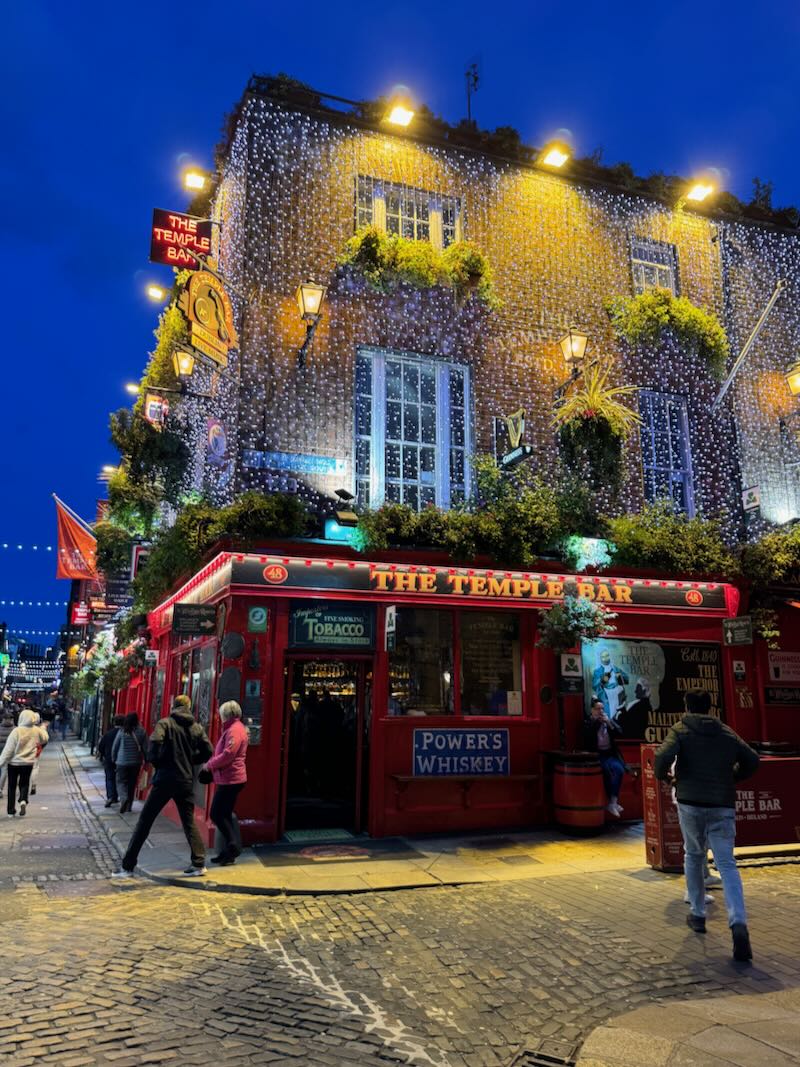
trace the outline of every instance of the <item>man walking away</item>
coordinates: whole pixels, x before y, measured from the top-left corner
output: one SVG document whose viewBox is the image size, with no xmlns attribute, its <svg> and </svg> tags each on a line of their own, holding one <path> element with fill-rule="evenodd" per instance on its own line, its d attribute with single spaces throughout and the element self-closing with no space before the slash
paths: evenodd
<svg viewBox="0 0 800 1067">
<path fill-rule="evenodd" d="M 14 721 L 10 706 L 2 712 L 2 721 L 0 721 L 0 751 L 2 751 L 9 736 L 14 728 Z M 8 772 L 8 768 L 5 763 L 0 769 L 0 797 L 2 797 L 4 792 Z"/>
<path fill-rule="evenodd" d="M 106 792 L 105 808 L 107 808 L 119 802 L 116 779 L 116 768 L 112 757 L 114 743 L 125 719 L 123 715 L 116 715 L 110 728 L 103 735 L 98 743 L 97 752 L 98 758 L 102 760 L 105 772 Z"/>
<path fill-rule="evenodd" d="M 170 715 L 157 723 L 150 740 L 149 761 L 155 768 L 152 787 L 143 808 L 123 859 L 121 869 L 112 873 L 112 877 L 121 878 L 132 877 L 140 851 L 146 840 L 156 818 L 170 800 L 174 802 L 179 814 L 184 832 L 191 849 L 191 865 L 183 872 L 188 876 L 201 876 L 205 874 L 205 849 L 194 819 L 194 768 L 205 763 L 211 758 L 213 750 L 203 727 L 195 721 L 191 711 L 191 701 L 187 696 L 179 695 L 174 699 Z"/>
<path fill-rule="evenodd" d="M 677 804 L 685 851 L 685 875 L 691 909 L 686 922 L 697 933 L 705 933 L 705 902 L 704 867 L 709 846 L 721 877 L 733 942 L 733 958 L 739 962 L 752 959 L 742 884 L 733 853 L 735 838 L 735 783 L 754 774 L 760 758 L 737 734 L 710 713 L 711 697 L 707 690 L 694 690 L 685 694 L 686 715 L 671 730 L 655 754 L 654 769 L 656 779 L 667 780 L 672 762 L 676 760 L 675 772 Z"/>
</svg>

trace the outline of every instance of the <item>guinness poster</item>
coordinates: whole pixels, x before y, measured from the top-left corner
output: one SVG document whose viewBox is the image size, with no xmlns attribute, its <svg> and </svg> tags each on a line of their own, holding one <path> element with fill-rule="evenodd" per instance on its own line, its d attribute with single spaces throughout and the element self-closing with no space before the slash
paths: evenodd
<svg viewBox="0 0 800 1067">
<path fill-rule="evenodd" d="M 582 654 L 585 688 L 585 713 L 588 717 L 591 698 L 596 695 L 603 704 L 608 717 L 619 725 L 622 738 L 658 744 L 664 740 L 670 727 L 683 715 L 685 692 L 695 689 L 706 689 L 712 697 L 711 714 L 724 720 L 720 645 L 708 643 L 603 638 L 582 643 Z"/>
</svg>

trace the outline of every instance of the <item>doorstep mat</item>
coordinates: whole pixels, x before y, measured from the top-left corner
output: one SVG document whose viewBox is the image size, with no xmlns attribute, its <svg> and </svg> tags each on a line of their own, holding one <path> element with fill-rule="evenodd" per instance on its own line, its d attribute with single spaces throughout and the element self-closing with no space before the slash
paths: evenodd
<svg viewBox="0 0 800 1067">
<path fill-rule="evenodd" d="M 344 829 L 334 828 L 327 828 L 325 829 L 313 829 L 288 831 L 284 834 L 284 838 L 290 843 L 299 844 L 315 843 L 325 841 L 351 840 L 354 836 L 351 832 Z"/>
<path fill-rule="evenodd" d="M 253 850 L 261 863 L 267 867 L 307 866 L 314 864 L 349 862 L 415 860 L 423 863 L 431 859 L 413 848 L 404 839 L 386 839 L 374 840 L 351 836 L 349 840 L 340 839 L 336 842 L 325 841 L 281 843 L 254 846 Z"/>
</svg>

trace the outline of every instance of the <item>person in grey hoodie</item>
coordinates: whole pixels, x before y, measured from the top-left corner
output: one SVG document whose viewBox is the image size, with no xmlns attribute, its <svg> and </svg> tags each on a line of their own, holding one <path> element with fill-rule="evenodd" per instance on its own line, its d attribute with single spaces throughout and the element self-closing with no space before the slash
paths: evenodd
<svg viewBox="0 0 800 1067">
<path fill-rule="evenodd" d="M 137 782 L 147 749 L 147 735 L 139 723 L 138 713 L 132 712 L 125 716 L 122 727 L 117 733 L 113 743 L 111 757 L 116 769 L 116 781 L 120 802 L 119 813 L 131 812 Z"/>
<path fill-rule="evenodd" d="M 706 933 L 704 869 L 709 846 L 721 877 L 733 942 L 733 956 L 736 961 L 748 961 L 752 958 L 742 884 L 733 853 L 735 841 L 735 783 L 752 775 L 758 767 L 759 757 L 736 733 L 711 714 L 711 696 L 707 691 L 698 689 L 685 693 L 686 714 L 670 730 L 654 758 L 654 774 L 657 779 L 669 780 L 671 766 L 675 760 L 675 786 L 679 819 L 684 843 L 686 884 L 691 909 L 686 922 L 697 933 Z"/>
<path fill-rule="evenodd" d="M 17 814 L 16 808 L 17 792 L 19 790 L 19 816 L 25 816 L 28 800 L 29 787 L 32 771 L 41 748 L 49 742 L 47 732 L 41 727 L 35 725 L 35 713 L 28 708 L 20 713 L 18 724 L 9 734 L 0 756 L 0 767 L 8 766 L 7 814 L 10 819 Z"/>
</svg>

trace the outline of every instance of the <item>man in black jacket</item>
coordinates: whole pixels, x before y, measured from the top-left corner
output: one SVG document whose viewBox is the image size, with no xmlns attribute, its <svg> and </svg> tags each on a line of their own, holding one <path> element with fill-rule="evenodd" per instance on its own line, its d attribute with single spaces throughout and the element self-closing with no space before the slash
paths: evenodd
<svg viewBox="0 0 800 1067">
<path fill-rule="evenodd" d="M 106 798 L 105 807 L 109 807 L 119 802 L 116 780 L 116 768 L 112 756 L 114 742 L 123 722 L 124 716 L 116 715 L 110 728 L 103 735 L 98 743 L 97 754 L 102 761 L 104 766 L 106 785 Z"/>
<path fill-rule="evenodd" d="M 721 876 L 730 927 L 732 931 L 734 960 L 745 961 L 752 958 L 742 884 L 733 853 L 735 838 L 735 783 L 754 774 L 760 758 L 737 734 L 710 713 L 711 697 L 706 690 L 694 690 L 685 694 L 686 712 L 679 723 L 671 728 L 666 739 L 656 752 L 653 770 L 657 779 L 668 780 L 674 761 L 678 812 L 685 849 L 685 875 L 691 909 L 686 922 L 697 933 L 705 933 L 705 906 L 704 867 L 709 846 Z"/>
<path fill-rule="evenodd" d="M 205 849 L 194 819 L 194 769 L 211 759 L 213 749 L 202 725 L 196 722 L 191 712 L 191 702 L 188 696 L 180 695 L 174 699 L 170 715 L 158 722 L 150 739 L 148 759 L 155 769 L 152 785 L 123 859 L 121 869 L 112 873 L 112 877 L 123 878 L 132 877 L 140 851 L 146 840 L 156 818 L 171 799 L 175 803 L 191 852 L 191 864 L 183 873 L 188 876 L 201 876 L 205 874 Z"/>
</svg>

